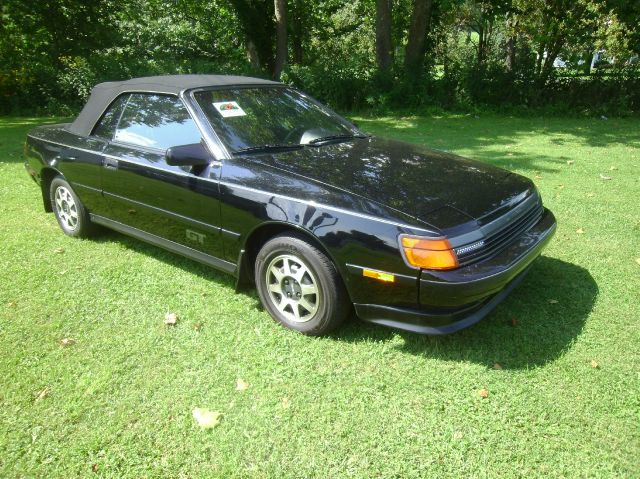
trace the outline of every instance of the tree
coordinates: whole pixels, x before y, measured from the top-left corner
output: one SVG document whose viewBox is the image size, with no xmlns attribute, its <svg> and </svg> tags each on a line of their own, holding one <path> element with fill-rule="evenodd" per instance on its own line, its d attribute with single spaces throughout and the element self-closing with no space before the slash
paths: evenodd
<svg viewBox="0 0 640 479">
<path fill-rule="evenodd" d="M 518 18 L 514 11 L 510 9 L 506 14 L 505 31 L 506 36 L 505 47 L 506 51 L 505 65 L 507 72 L 513 72 L 516 67 L 516 54 L 517 40 Z"/>
<path fill-rule="evenodd" d="M 529 39 L 534 47 L 536 56 L 535 73 L 537 83 L 541 86 L 545 85 L 553 70 L 553 64 L 560 54 L 567 46 L 584 44 L 593 34 L 597 27 L 597 21 L 601 14 L 600 9 L 604 2 L 596 0 L 514 0 L 514 6 L 518 11 L 520 29 Z"/>
<path fill-rule="evenodd" d="M 432 5 L 432 0 L 414 0 L 413 5 L 413 11 L 407 41 L 405 53 L 405 70 L 409 76 L 414 76 L 419 75 L 422 71 L 426 49 L 426 37 L 430 29 Z"/>
<path fill-rule="evenodd" d="M 304 48 L 303 43 L 306 36 L 304 28 L 305 27 L 306 13 L 304 2 L 301 0 L 294 0 L 293 4 L 292 15 L 287 15 L 290 19 L 291 29 L 292 62 L 296 64 L 302 64 L 304 59 Z"/>
<path fill-rule="evenodd" d="M 376 5 L 376 57 L 378 69 L 382 73 L 386 73 L 390 70 L 393 60 L 392 31 L 391 33 L 392 11 L 391 0 L 377 0 Z"/>
<path fill-rule="evenodd" d="M 261 69 L 271 73 L 275 72 L 275 67 L 274 46 L 276 37 L 275 22 L 267 20 L 274 17 L 274 3 L 269 0 L 229 0 L 236 12 L 246 39 L 247 56 L 253 66 L 257 66 Z"/>
<path fill-rule="evenodd" d="M 287 11 L 286 0 L 274 0 L 274 4 L 276 28 L 276 53 L 273 74 L 273 79 L 279 79 L 282 71 L 287 59 L 288 54 L 287 41 Z"/>
</svg>

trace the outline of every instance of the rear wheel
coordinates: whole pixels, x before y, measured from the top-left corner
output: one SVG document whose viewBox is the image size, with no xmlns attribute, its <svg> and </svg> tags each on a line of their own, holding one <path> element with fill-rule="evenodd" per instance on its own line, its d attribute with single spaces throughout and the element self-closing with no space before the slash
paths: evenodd
<svg viewBox="0 0 640 479">
<path fill-rule="evenodd" d="M 351 310 L 350 302 L 342 281 L 333 264 L 327 256 L 303 238 L 293 235 L 282 235 L 269 240 L 258 253 L 255 266 L 255 280 L 258 292 L 263 305 L 273 318 L 287 327 L 309 335 L 323 335 L 334 329 L 344 320 Z"/>
<path fill-rule="evenodd" d="M 62 177 L 57 177 L 52 180 L 50 187 L 50 197 L 51 205 L 59 225 L 65 234 L 74 237 L 88 237 L 93 231 L 93 226 L 90 221 L 89 216 L 84 206 L 71 187 Z"/>
</svg>

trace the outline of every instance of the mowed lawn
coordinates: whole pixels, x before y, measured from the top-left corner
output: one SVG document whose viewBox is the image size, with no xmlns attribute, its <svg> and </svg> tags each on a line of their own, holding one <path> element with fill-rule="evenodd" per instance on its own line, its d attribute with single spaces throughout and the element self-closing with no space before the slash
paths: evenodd
<svg viewBox="0 0 640 479">
<path fill-rule="evenodd" d="M 255 292 L 235 294 L 233 279 L 199 264 L 109 231 L 93 240 L 75 240 L 62 235 L 52 215 L 43 213 L 40 191 L 23 170 L 22 147 L 28 128 L 51 120 L 36 118 L 0 118 L 0 477 L 320 477 L 638 477 L 640 473 L 640 121 L 636 119 L 580 119 L 455 116 L 354 118 L 365 131 L 459 153 L 532 177 L 559 221 L 558 233 L 525 280 L 489 317 L 470 329 L 445 337 L 424 337 L 368 325 L 355 319 L 329 338 L 309 338 L 281 328 L 260 308 Z M 195 407 L 223 413 L 219 426 L 201 431 L 191 414 Z M 163 324 L 167 311 L 180 316 L 175 327 Z M 236 391 L 238 378 L 249 386 Z"/>
</svg>

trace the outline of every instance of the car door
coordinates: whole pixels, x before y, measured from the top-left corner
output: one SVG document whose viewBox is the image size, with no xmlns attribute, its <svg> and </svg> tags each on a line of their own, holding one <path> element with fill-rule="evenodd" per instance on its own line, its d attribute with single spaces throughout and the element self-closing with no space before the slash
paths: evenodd
<svg viewBox="0 0 640 479">
<path fill-rule="evenodd" d="M 127 99 L 111 140 L 103 151 L 102 186 L 106 209 L 105 216 L 111 220 L 146 234 L 145 238 L 175 250 L 176 244 L 219 258 L 223 256 L 219 224 L 220 215 L 218 173 L 215 164 L 200 168 L 170 166 L 165 161 L 166 149 L 173 146 L 201 142 L 201 134 L 181 100 L 177 96 L 142 93 L 131 93 Z"/>
</svg>

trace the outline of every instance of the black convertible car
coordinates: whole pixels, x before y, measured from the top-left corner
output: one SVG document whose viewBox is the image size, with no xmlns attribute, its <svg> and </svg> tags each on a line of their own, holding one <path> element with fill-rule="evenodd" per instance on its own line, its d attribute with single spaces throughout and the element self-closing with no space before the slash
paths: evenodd
<svg viewBox="0 0 640 479">
<path fill-rule="evenodd" d="M 439 334 L 453 332 L 477 322 L 496 306 L 521 279 L 555 231 L 555 220 L 529 179 L 491 166 L 439 151 L 371 136 L 301 92 L 279 83 L 247 77 L 204 75 L 183 75 L 140 78 L 96 85 L 86 105 L 73 123 L 38 127 L 29 132 L 25 148 L 27 173 L 41 186 L 45 211 L 53 211 L 63 231 L 70 236 L 87 237 L 100 224 L 234 274 L 238 289 L 254 283 L 265 309 L 282 324 L 307 334 L 322 335 L 337 326 L 353 309 L 361 319 L 418 333 Z"/>
</svg>

